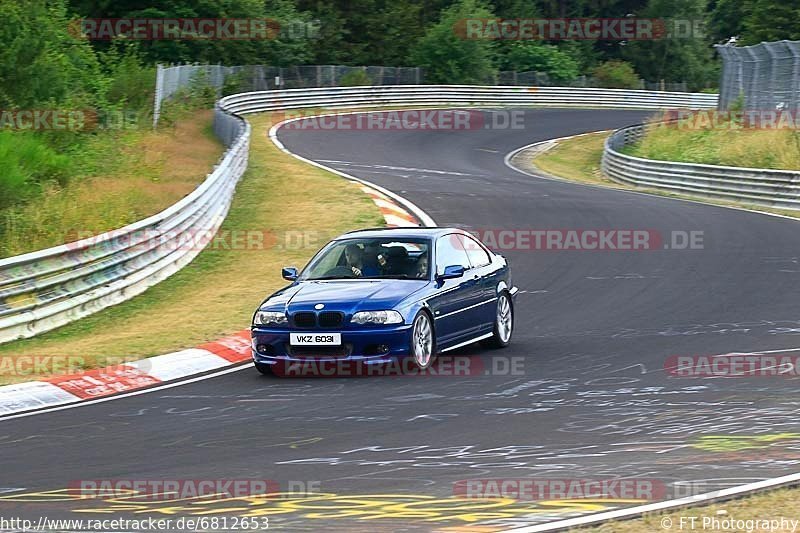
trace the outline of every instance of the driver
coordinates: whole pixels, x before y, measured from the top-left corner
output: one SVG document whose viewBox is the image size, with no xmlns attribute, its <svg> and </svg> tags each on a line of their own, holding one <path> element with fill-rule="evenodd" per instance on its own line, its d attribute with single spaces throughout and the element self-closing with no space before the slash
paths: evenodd
<svg viewBox="0 0 800 533">
<path fill-rule="evenodd" d="M 345 255 L 346 265 L 353 273 L 357 277 L 368 276 L 374 276 L 380 274 L 377 268 L 368 265 L 364 265 L 363 260 L 363 253 L 360 247 L 355 244 L 348 244 L 345 248 Z"/>
</svg>

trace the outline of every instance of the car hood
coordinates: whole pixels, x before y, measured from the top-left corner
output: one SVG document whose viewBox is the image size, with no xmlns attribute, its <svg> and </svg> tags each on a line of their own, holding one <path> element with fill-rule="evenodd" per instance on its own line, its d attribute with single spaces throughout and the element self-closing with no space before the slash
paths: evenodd
<svg viewBox="0 0 800 533">
<path fill-rule="evenodd" d="M 353 280 L 302 281 L 288 287 L 265 302 L 264 307 L 282 305 L 291 312 L 302 310 L 312 310 L 316 304 L 324 304 L 326 310 L 336 310 L 350 312 L 357 310 L 378 310 L 391 309 L 405 299 L 429 284 L 428 280 L 399 279 L 367 280 Z"/>
</svg>

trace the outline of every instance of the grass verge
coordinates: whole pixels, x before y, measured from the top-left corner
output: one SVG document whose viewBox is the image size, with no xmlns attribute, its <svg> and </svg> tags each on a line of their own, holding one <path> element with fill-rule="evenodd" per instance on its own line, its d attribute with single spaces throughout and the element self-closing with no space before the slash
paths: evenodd
<svg viewBox="0 0 800 533">
<path fill-rule="evenodd" d="M 766 129 L 751 127 L 714 112 L 696 111 L 669 125 L 657 122 L 651 123 L 640 143 L 624 148 L 623 153 L 643 158 L 691 163 L 754 168 L 794 170 L 800 169 L 800 131 L 792 128 Z"/>
<path fill-rule="evenodd" d="M 800 212 L 778 208 L 684 195 L 652 188 L 636 187 L 618 183 L 603 176 L 600 170 L 600 162 L 602 157 L 604 142 L 609 133 L 602 132 L 584 135 L 561 141 L 554 147 L 547 151 L 535 155 L 526 162 L 524 170 L 536 172 L 541 171 L 550 176 L 592 185 L 600 185 L 605 187 L 643 192 L 667 197 L 684 199 L 712 204 L 773 213 L 800 219 Z"/>
<path fill-rule="evenodd" d="M 224 151 L 222 144 L 214 137 L 210 127 L 213 113 L 210 109 L 182 114 L 181 120 L 171 127 L 161 128 L 157 131 L 145 128 L 108 132 L 94 137 L 80 145 L 80 150 L 70 157 L 72 166 L 85 173 L 81 178 L 75 177 L 62 184 L 51 182 L 45 184 L 41 193 L 32 201 L 0 210 L 0 257 L 8 257 L 61 244 L 84 236 L 93 235 L 121 227 L 161 211 L 190 192 L 203 180 Z"/>
<path fill-rule="evenodd" d="M 103 366 L 106 358 L 126 358 L 130 360 L 195 346 L 249 327 L 253 311 L 264 296 L 285 284 L 280 275 L 280 267 L 291 264 L 302 266 L 329 237 L 355 228 L 385 225 L 380 211 L 358 186 L 333 174 L 303 163 L 279 151 L 266 136 L 272 119 L 265 115 L 251 116 L 252 132 L 249 168 L 239 185 L 230 211 L 221 229 L 221 235 L 246 235 L 244 247 L 236 246 L 237 239 L 226 238 L 212 243 L 193 262 L 170 278 L 131 300 L 38 337 L 0 345 L 0 357 L 57 355 L 78 357 L 82 368 Z M 38 376 L 0 375 L 0 383 L 28 381 Z"/>
<path fill-rule="evenodd" d="M 618 522 L 609 522 L 598 527 L 575 530 L 584 533 L 628 533 L 682 531 L 742 531 L 784 533 L 800 530 L 792 527 L 791 520 L 800 520 L 800 501 L 798 489 L 780 489 L 750 497 L 701 507 L 678 510 L 673 512 L 648 515 L 640 519 Z M 779 524 L 782 517 L 790 521 L 788 527 L 779 527 L 774 530 L 755 521 L 778 520 Z M 725 519 L 743 522 L 742 526 L 726 527 L 720 522 Z M 709 521 L 714 519 L 719 520 L 717 525 Z M 691 518 L 695 519 L 693 528 Z"/>
</svg>

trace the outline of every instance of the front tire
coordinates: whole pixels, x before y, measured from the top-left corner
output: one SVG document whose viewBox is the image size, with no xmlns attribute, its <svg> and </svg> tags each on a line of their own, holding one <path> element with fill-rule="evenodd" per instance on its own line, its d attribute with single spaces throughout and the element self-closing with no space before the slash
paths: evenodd
<svg viewBox="0 0 800 533">
<path fill-rule="evenodd" d="M 509 293 L 503 290 L 498 297 L 496 314 L 493 333 L 492 337 L 488 339 L 488 344 L 493 347 L 498 348 L 502 348 L 509 345 L 513 333 L 514 317 L 513 305 Z"/>
<path fill-rule="evenodd" d="M 262 363 L 254 362 L 254 365 L 256 369 L 260 374 L 265 375 L 272 375 L 272 369 L 271 365 L 266 364 Z"/>
<path fill-rule="evenodd" d="M 410 351 L 412 360 L 417 370 L 424 370 L 430 367 L 435 357 L 435 338 L 433 324 L 429 314 L 424 311 L 420 311 L 416 316 L 412 326 Z"/>
</svg>

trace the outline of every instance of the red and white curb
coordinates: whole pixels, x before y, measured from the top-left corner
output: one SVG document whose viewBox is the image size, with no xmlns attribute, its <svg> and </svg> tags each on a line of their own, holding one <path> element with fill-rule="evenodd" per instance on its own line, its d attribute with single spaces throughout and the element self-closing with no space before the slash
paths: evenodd
<svg viewBox="0 0 800 533">
<path fill-rule="evenodd" d="M 407 227 L 414 226 L 419 227 L 420 225 L 416 218 L 386 195 L 375 189 L 366 185 L 362 185 L 361 190 L 370 196 L 381 212 L 388 227 Z"/>
<path fill-rule="evenodd" d="M 78 374 L 59 375 L 32 382 L 19 383 L 0 387 L 0 416 L 49 407 L 53 407 L 87 400 L 91 400 L 147 388 L 167 382 L 249 361 L 251 357 L 249 330 L 243 330 L 231 336 L 193 348 L 108 367 L 89 370 Z"/>
</svg>

